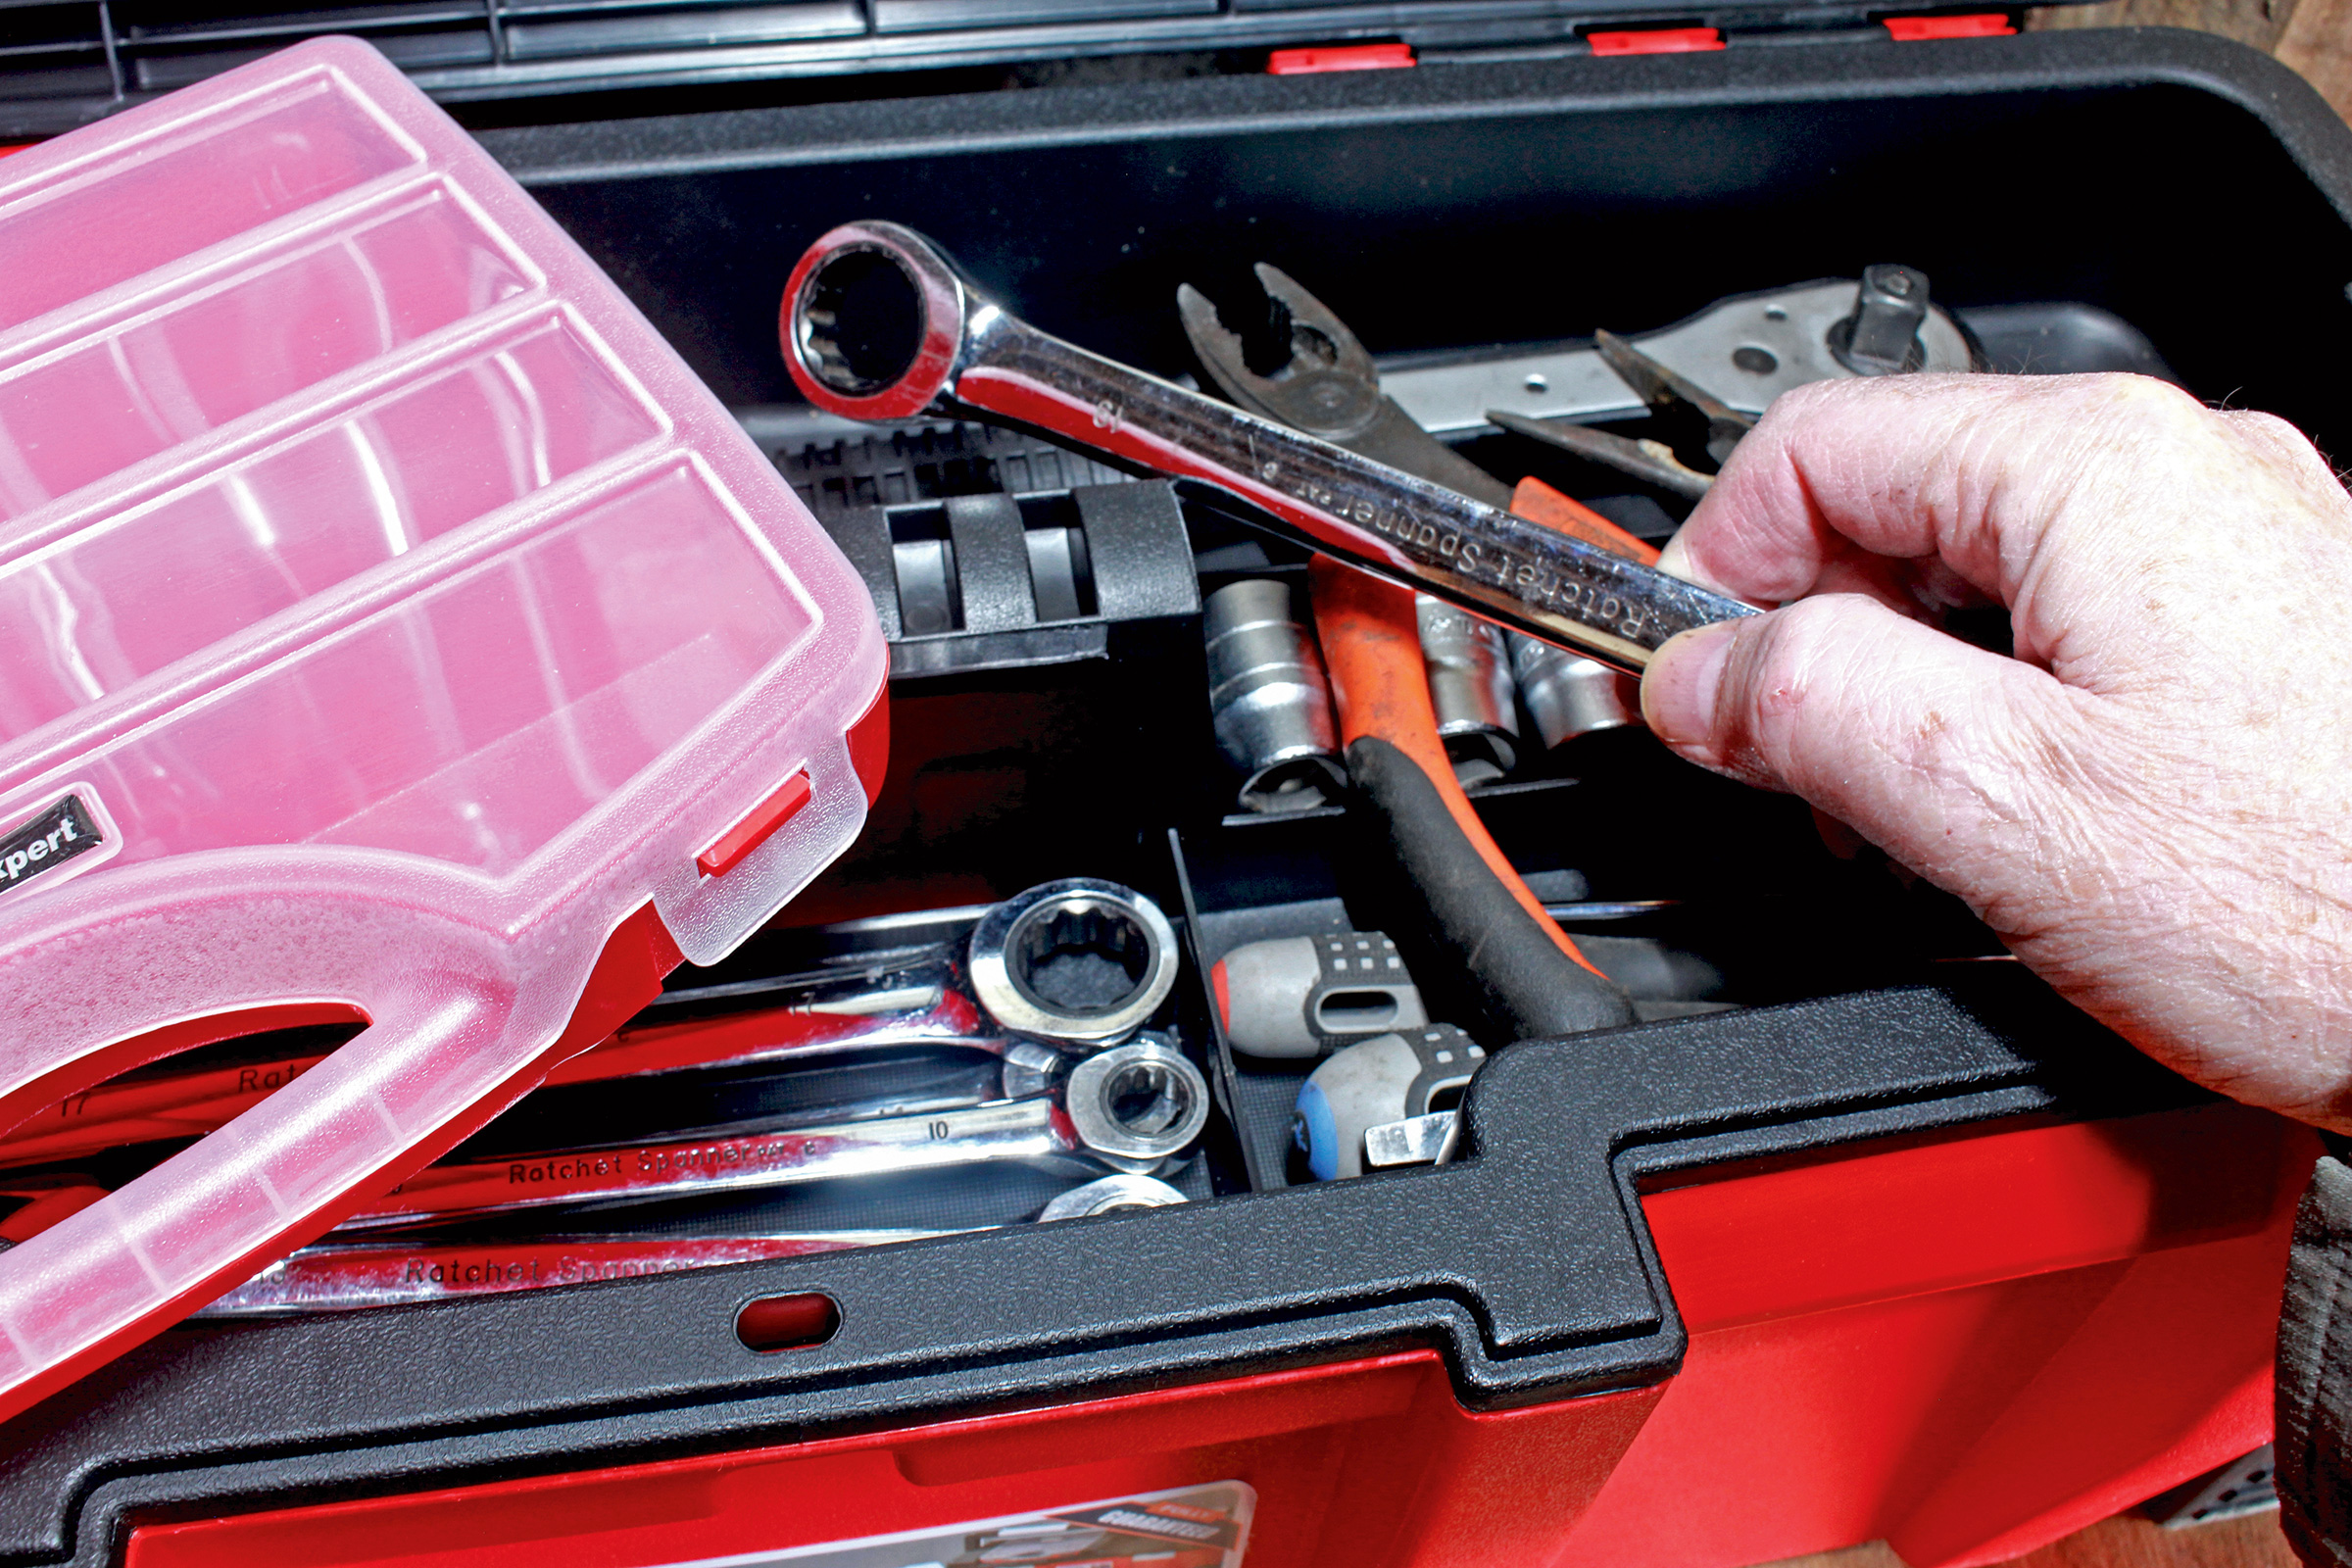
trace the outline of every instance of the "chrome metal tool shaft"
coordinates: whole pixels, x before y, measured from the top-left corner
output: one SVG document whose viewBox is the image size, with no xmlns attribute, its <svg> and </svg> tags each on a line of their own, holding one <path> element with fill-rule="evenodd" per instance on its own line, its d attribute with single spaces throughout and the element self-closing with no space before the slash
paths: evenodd
<svg viewBox="0 0 2352 1568">
<path fill-rule="evenodd" d="M 1193 1145 L 1209 1119 L 1209 1089 L 1200 1069 L 1164 1037 L 1149 1033 L 1085 1058 L 1051 1092 L 1035 1096 L 770 1129 L 718 1128 L 658 1140 L 497 1156 L 432 1165 L 342 1224 L 344 1232 L 421 1224 L 554 1205 L 659 1200 L 858 1177 L 1012 1162 L 1084 1174 L 1154 1172 Z"/>
<path fill-rule="evenodd" d="M 1287 427 L 1097 356 L 1037 330 L 993 303 L 923 236 L 897 224 L 863 221 L 835 228 L 803 255 L 786 288 L 781 325 L 787 368 L 814 404 L 846 416 L 888 422 L 935 412 L 1025 426 L 1133 468 L 1203 483 L 1238 499 L 1265 525 L 1315 550 L 1637 674 L 1663 641 L 1687 628 L 1757 612 L 1755 609 Z"/>
</svg>

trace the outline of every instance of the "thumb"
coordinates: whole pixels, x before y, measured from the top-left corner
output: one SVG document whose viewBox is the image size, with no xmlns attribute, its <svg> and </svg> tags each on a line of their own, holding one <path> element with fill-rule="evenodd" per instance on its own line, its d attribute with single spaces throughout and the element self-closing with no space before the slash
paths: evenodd
<svg viewBox="0 0 2352 1568">
<path fill-rule="evenodd" d="M 2070 762 L 2085 723 L 2078 695 L 2034 666 L 1964 644 L 1857 594 L 1813 597 L 1762 615 L 1698 628 L 1675 637 L 1653 656 L 1642 684 L 1642 712 L 1652 731 L 1684 758 L 1746 781 L 1794 793 L 1942 886 L 1971 895 L 2004 880 L 1999 867 L 2071 813 L 2065 780 L 2081 773 Z"/>
</svg>

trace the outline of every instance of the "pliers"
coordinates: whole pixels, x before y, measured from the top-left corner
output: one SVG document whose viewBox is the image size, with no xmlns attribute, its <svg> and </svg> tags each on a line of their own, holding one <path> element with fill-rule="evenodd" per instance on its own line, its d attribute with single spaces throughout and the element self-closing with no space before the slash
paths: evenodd
<svg viewBox="0 0 2352 1568">
<path fill-rule="evenodd" d="M 1190 344 L 1219 389 L 1237 406 L 1399 469 L 1432 480 L 1502 511 L 1510 507 L 1512 490 L 1427 432 L 1382 392 L 1375 363 L 1349 328 L 1320 302 L 1279 270 L 1261 262 L 1252 269 L 1290 337 L 1291 357 L 1272 377 L 1258 375 L 1247 366 L 1242 338 L 1224 325 L 1213 304 L 1188 283 L 1178 286 L 1178 308 Z"/>
<path fill-rule="evenodd" d="M 1897 264 L 1876 264 L 1863 270 L 1851 315 L 1799 337 L 1799 353 L 1779 359 L 1755 344 L 1735 350 L 1732 363 L 1747 368 L 1740 356 L 1754 353 L 1786 374 L 1792 365 L 1800 370 L 1790 385 L 1844 374 L 1872 377 L 1922 369 L 1936 360 L 1922 334 L 1936 324 L 1946 368 L 1984 368 L 1981 354 L 1970 335 L 1945 314 L 1934 322 L 1927 275 Z M 1757 416 L 1733 407 L 1699 384 L 1612 333 L 1596 332 L 1595 351 L 1608 368 L 1652 410 L 1693 412 L 1706 422 L 1706 454 L 1718 470 Z M 1631 439 L 1558 419 L 1536 419 L 1489 409 L 1488 421 L 1694 500 L 1707 492 L 1713 475 L 1691 467 L 1665 442 Z M 1754 307 L 1773 296 L 1747 295 L 1720 301 L 1706 313 L 1662 335 L 1672 337 Z M 1777 303 L 1764 308 L 1764 321 L 1788 323 L 1790 314 Z M 1826 285 L 1803 285 L 1792 294 L 1817 296 Z M 1961 363 L 1949 360 L 1955 338 Z"/>
<path fill-rule="evenodd" d="M 1415 972 L 1463 976 L 1473 1034 L 1492 1046 L 1634 1022 L 1632 1003 L 1548 917 L 1492 839 L 1457 782 L 1438 734 L 1411 592 L 1320 558 L 1309 571 L 1318 632 L 1332 679 L 1351 783 L 1377 808 L 1421 917 L 1397 935 L 1441 961 Z M 1238 406 L 1502 509 L 1512 506 L 1512 491 L 1422 429 L 1382 392 L 1371 357 L 1342 320 L 1283 272 L 1259 263 L 1255 273 L 1290 336 L 1292 358 L 1270 377 L 1249 369 L 1241 337 L 1225 326 L 1212 304 L 1188 284 L 1178 290 L 1178 309 L 1193 348 L 1210 378 Z M 1597 516 L 1571 529 L 1616 531 Z M 1615 539 L 1592 537 L 1605 548 L 1623 549 Z"/>
<path fill-rule="evenodd" d="M 1540 420 L 1490 409 L 1487 419 L 1502 428 L 1616 469 L 1693 501 L 1707 492 L 1713 476 L 1686 465 L 1669 444 L 1652 439 L 1635 439 L 1560 420 Z M 1733 408 L 1712 393 L 1611 332 L 1595 332 L 1595 349 L 1602 359 L 1652 410 L 1691 410 L 1707 421 L 1707 455 L 1719 468 L 1757 418 Z"/>
<path fill-rule="evenodd" d="M 1188 283 L 1178 286 L 1178 308 L 1191 347 L 1219 391 L 1239 407 L 1502 510 L 1513 510 L 1597 546 L 1650 564 L 1655 553 L 1598 514 L 1547 490 L 1543 516 L 1516 503 L 1526 499 L 1431 434 L 1381 390 L 1379 372 L 1371 357 L 1345 322 L 1287 274 L 1262 262 L 1253 270 L 1292 348 L 1289 361 L 1270 376 L 1256 374 L 1247 364 L 1242 337 L 1225 326 L 1213 304 Z"/>
</svg>

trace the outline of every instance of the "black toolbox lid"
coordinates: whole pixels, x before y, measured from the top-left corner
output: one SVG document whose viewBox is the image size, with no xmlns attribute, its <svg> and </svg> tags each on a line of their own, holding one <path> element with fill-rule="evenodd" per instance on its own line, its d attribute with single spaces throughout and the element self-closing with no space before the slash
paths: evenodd
<svg viewBox="0 0 2352 1568">
<path fill-rule="evenodd" d="M 338 32 L 368 38 L 434 96 L 452 104 L 637 89 L 829 78 L 828 96 L 887 96 L 913 88 L 912 72 L 962 74 L 954 89 L 1054 79 L 1070 60 L 1163 57 L 1154 74 L 1216 74 L 1264 71 L 1269 50 L 1399 42 L 1423 57 L 1586 52 L 1594 29 L 1714 28 L 1730 39 L 1874 29 L 1880 17 L 1937 11 L 2016 14 L 2009 0 L 1779 0 L 1741 5 L 1682 0 L 1393 0 L 1379 5 L 1323 0 L 384 0 L 326 9 L 169 0 L 23 4 L 0 0 L 0 137 L 51 135 L 309 37 Z"/>
</svg>

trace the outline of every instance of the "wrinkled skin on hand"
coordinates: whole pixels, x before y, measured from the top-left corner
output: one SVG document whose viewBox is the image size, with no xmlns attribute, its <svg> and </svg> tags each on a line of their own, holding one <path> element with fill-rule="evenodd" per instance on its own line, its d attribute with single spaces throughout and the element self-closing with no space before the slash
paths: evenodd
<svg viewBox="0 0 2352 1568">
<path fill-rule="evenodd" d="M 1649 725 L 1682 756 L 1736 777 L 1797 794 L 1974 907 L 2017 956 L 2077 1004 L 2175 1069 L 2225 1094 L 2339 1130 L 2352 1130 L 2352 504 L 2316 450 L 2288 424 L 2261 414 L 2216 412 L 2145 377 L 1914 376 L 1812 385 L 1782 397 L 1741 444 L 1666 554 L 1667 568 L 1780 611 L 1677 636 L 1651 662 L 1641 693 Z M 1939 612 L 1980 595 L 2010 608 L 2016 658 L 1974 649 L 1935 628 Z"/>
</svg>

